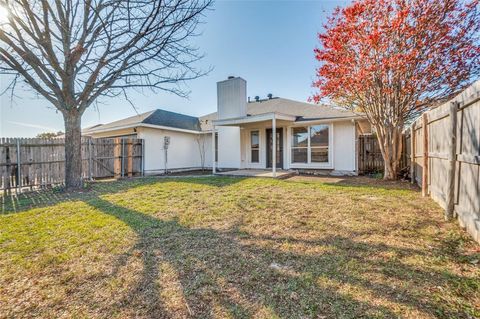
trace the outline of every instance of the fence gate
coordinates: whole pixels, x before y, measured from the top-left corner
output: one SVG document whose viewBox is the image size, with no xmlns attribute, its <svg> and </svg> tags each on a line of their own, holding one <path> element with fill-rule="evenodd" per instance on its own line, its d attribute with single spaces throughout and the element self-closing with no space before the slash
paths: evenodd
<svg viewBox="0 0 480 319">
<path fill-rule="evenodd" d="M 63 184 L 65 175 L 65 154 L 64 149 L 65 143 L 64 139 L 14 138 L 0 138 L 0 190 L 20 189 L 25 188 L 42 187 Z M 82 174 L 84 179 L 93 179 L 113 177 L 117 178 L 144 175 L 144 143 L 142 139 L 132 138 L 104 138 L 96 139 L 84 137 L 81 144 L 82 154 Z"/>
<path fill-rule="evenodd" d="M 365 174 L 372 173 L 383 172 L 384 168 L 384 163 L 380 148 L 376 136 L 370 135 L 359 135 L 359 146 L 358 150 L 359 154 L 359 164 L 358 162 L 359 173 Z"/>
</svg>

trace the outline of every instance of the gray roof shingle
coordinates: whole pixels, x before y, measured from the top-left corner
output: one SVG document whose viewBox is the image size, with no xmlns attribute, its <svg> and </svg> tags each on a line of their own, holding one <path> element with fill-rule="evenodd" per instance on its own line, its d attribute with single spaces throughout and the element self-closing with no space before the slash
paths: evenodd
<svg viewBox="0 0 480 319">
<path fill-rule="evenodd" d="M 102 130 L 109 129 L 114 129 L 116 128 L 130 125 L 147 124 L 170 127 L 175 128 L 196 131 L 200 131 L 201 129 L 199 119 L 195 117 L 159 109 L 144 113 L 106 124 L 94 127 L 94 129 L 87 129 L 86 131 Z"/>
<path fill-rule="evenodd" d="M 272 99 L 249 102 L 247 105 L 247 115 L 255 115 L 275 112 L 289 115 L 296 116 L 298 121 L 322 119 L 349 118 L 359 117 L 359 115 L 352 112 L 328 106 L 301 102 L 283 98 L 272 98 Z M 200 131 L 211 130 L 212 126 L 212 121 L 217 119 L 217 113 L 211 113 L 198 118 L 191 116 L 159 109 L 151 111 L 113 122 L 103 125 L 97 126 L 93 129 L 86 129 L 87 132 L 94 131 L 98 129 L 104 130 L 131 125 L 144 124 L 148 124 L 188 130 L 195 131 Z"/>
<path fill-rule="evenodd" d="M 357 114 L 353 112 L 325 105 L 307 103 L 283 98 L 274 98 L 266 100 L 252 101 L 247 104 L 247 115 L 254 115 L 277 112 L 282 114 L 296 116 L 298 121 L 302 121 L 322 119 L 351 118 L 361 116 L 361 114 Z M 211 122 L 217 119 L 217 112 L 200 117 L 203 130 L 211 129 Z"/>
</svg>

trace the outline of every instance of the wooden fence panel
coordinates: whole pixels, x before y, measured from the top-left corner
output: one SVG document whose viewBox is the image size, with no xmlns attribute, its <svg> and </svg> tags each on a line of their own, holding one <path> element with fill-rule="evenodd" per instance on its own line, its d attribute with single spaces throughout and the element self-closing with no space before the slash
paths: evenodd
<svg viewBox="0 0 480 319">
<path fill-rule="evenodd" d="M 384 163 L 380 148 L 376 137 L 372 135 L 359 135 L 359 172 L 364 174 L 382 172 L 384 169 Z"/>
<path fill-rule="evenodd" d="M 423 143 L 420 141 L 423 141 L 423 125 L 419 124 L 418 123 L 415 127 L 414 133 L 413 133 L 415 149 L 414 158 L 415 160 L 413 166 L 414 164 L 415 178 L 416 182 L 421 186 L 422 182 L 423 166 Z"/>
<path fill-rule="evenodd" d="M 427 139 L 428 151 L 427 156 L 423 156 L 423 131 L 421 118 L 417 120 L 409 130 L 411 135 L 415 138 L 415 163 L 414 180 L 444 209 L 446 219 L 454 216 L 458 217 L 460 224 L 480 243 L 480 81 L 478 81 L 452 100 L 426 113 L 427 123 Z M 424 157 L 427 157 L 427 170 L 423 170 Z M 421 185 L 422 177 L 428 181 L 427 185 Z"/>
<path fill-rule="evenodd" d="M 15 138 L 0 138 L 0 189 L 4 190 L 51 186 L 64 183 L 65 163 L 64 139 Z M 124 176 L 137 176 L 143 174 L 143 140 L 134 138 L 128 138 L 129 147 L 120 148 L 120 144 L 127 144 L 127 141 L 106 138 L 96 139 L 85 137 L 82 141 L 82 170 L 83 178 L 89 179 L 113 177 L 115 163 L 127 163 L 131 160 L 131 166 L 123 165 L 125 172 Z M 120 152 L 115 156 L 114 151 L 116 147 Z"/>
<path fill-rule="evenodd" d="M 377 137 L 374 135 L 359 135 L 358 152 L 359 152 L 358 157 L 359 160 L 358 165 L 359 169 L 359 173 L 363 174 L 374 173 L 379 173 L 384 171 L 384 162 L 382 154 L 379 146 Z M 407 140 L 405 136 L 403 138 L 403 144 L 402 155 L 400 163 L 400 170 L 408 166 L 406 149 L 407 147 Z"/>
</svg>

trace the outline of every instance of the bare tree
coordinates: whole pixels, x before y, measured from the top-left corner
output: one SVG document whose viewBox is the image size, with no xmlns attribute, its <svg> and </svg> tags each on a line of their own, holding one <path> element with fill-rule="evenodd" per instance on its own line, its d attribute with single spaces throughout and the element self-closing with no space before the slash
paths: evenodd
<svg viewBox="0 0 480 319">
<path fill-rule="evenodd" d="M 0 74 L 10 74 L 12 78 L 9 88 L 13 94 L 19 79 L 23 81 L 41 96 L 48 100 L 63 115 L 65 127 L 65 152 L 66 156 L 65 183 L 68 189 L 82 186 L 81 149 L 81 118 L 86 109 L 102 97 L 124 97 L 128 100 L 127 89 L 147 89 L 168 91 L 181 96 L 187 95 L 180 85 L 184 81 L 194 79 L 206 73 L 194 67 L 194 63 L 203 57 L 189 42 L 203 16 L 213 0 L 0 0 L 0 4 L 8 13 L 8 21 L 0 21 Z"/>
</svg>

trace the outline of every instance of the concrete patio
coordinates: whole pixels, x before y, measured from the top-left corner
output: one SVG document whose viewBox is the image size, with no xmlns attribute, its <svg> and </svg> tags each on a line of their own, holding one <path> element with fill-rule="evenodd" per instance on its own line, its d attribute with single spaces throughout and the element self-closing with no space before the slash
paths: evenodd
<svg viewBox="0 0 480 319">
<path fill-rule="evenodd" d="M 215 175 L 225 176 L 252 177 L 262 177 L 273 178 L 281 179 L 289 177 L 297 173 L 293 171 L 283 170 L 276 170 L 276 176 L 274 177 L 273 173 L 270 169 L 266 170 L 258 169 L 239 169 L 241 170 L 236 170 L 221 172 L 216 171 Z"/>
</svg>

